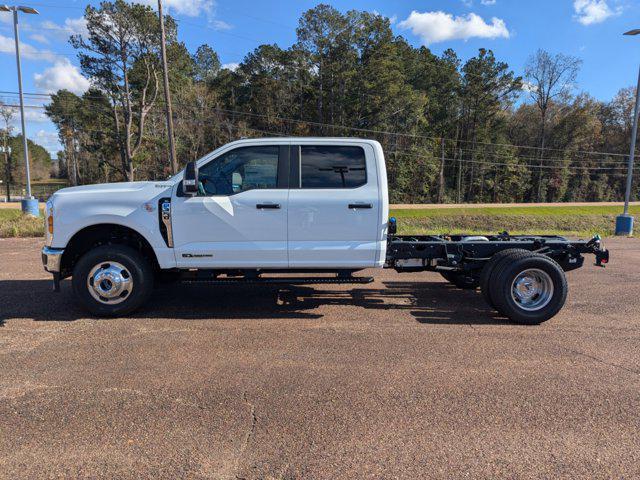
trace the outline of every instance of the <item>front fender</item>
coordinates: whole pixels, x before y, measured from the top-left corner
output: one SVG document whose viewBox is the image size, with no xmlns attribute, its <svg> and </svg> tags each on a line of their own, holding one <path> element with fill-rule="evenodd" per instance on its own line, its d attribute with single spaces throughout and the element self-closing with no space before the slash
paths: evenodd
<svg viewBox="0 0 640 480">
<path fill-rule="evenodd" d="M 55 199 L 54 231 L 51 248 L 65 248 L 73 237 L 79 232 L 88 227 L 107 224 L 127 227 L 139 233 L 149 244 L 153 248 L 161 268 L 175 268 L 175 257 L 172 249 L 167 246 L 160 232 L 158 212 L 158 200 L 167 194 L 164 191 L 158 195 L 156 191 L 156 196 L 148 201 L 124 197 L 98 201 L 91 199 L 70 201 L 65 198 Z"/>
</svg>

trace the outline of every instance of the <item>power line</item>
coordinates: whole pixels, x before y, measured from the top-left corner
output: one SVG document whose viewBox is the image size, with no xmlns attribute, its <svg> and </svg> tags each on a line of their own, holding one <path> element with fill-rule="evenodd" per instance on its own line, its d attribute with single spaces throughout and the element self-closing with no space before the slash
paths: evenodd
<svg viewBox="0 0 640 480">
<path fill-rule="evenodd" d="M 445 158 L 445 160 L 449 160 L 454 162 L 461 161 L 464 163 L 481 164 L 497 166 L 502 166 L 523 168 L 532 169 L 564 169 L 576 171 L 578 170 L 587 171 L 614 170 L 620 170 L 627 171 L 626 167 L 584 167 L 574 166 L 560 167 L 544 165 L 529 165 L 514 163 L 491 162 L 482 160 L 462 159 Z M 437 158 L 433 157 L 436 161 Z"/>
<path fill-rule="evenodd" d="M 318 126 L 327 126 L 357 131 L 364 130 L 373 133 L 388 135 L 397 135 L 404 136 L 407 134 L 388 132 L 381 132 L 373 130 L 360 129 L 356 127 L 349 127 L 310 121 L 293 119 L 233 110 L 225 109 L 216 107 L 209 109 L 212 111 L 223 112 L 233 114 L 255 116 L 273 119 L 280 119 L 291 122 L 303 123 Z M 566 160 L 534 157 L 523 157 L 516 155 L 513 157 L 501 156 L 487 152 L 482 153 L 502 158 L 528 159 L 538 162 L 566 162 Z M 578 154 L 584 154 L 608 156 L 620 156 L 625 157 L 627 155 L 607 152 L 585 152 L 573 150 L 566 150 L 554 149 L 563 153 Z M 47 107 L 40 105 L 25 105 L 25 108 L 43 109 Z M 419 138 L 425 138 L 431 140 L 439 140 L 439 137 L 430 137 L 413 135 L 410 137 Z M 523 148 L 525 147 L 506 144 L 492 144 L 484 143 L 487 145 L 506 145 L 515 148 Z M 193 104 L 176 103 L 177 106 L 201 106 Z M 415 153 L 407 151 L 399 151 L 411 155 L 421 156 Z M 585 168 L 601 168 L 606 169 L 615 167 L 582 167 Z M 529 165 L 530 168 L 540 168 L 540 166 L 533 165 Z M 47 94 L 35 94 L 41 96 L 50 96 Z M 455 142 L 452 138 L 444 140 Z M 6 105 L 10 107 L 17 107 L 17 105 Z M 462 150 L 465 152 L 474 152 L 471 150 Z M 476 159 L 473 163 L 482 163 Z M 554 166 L 543 168 L 560 168 Z M 623 162 L 617 162 L 609 161 L 613 163 L 625 163 Z M 163 102 L 159 101 L 156 103 L 160 104 Z M 205 117 L 210 119 L 216 117 Z"/>
<path fill-rule="evenodd" d="M 267 19 L 232 10 L 225 6 L 225 8 L 227 15 L 231 11 L 231 16 L 242 16 L 256 20 L 265 23 L 276 25 L 282 27 L 294 29 L 297 28 L 290 25 L 286 25 L 282 23 Z M 46 3 L 37 3 L 29 2 L 29 5 L 40 7 L 50 8 L 59 9 L 57 8 L 71 9 L 84 11 L 86 7 L 80 7 L 67 5 L 54 5 Z M 172 12 L 168 8 L 169 14 Z"/>
<path fill-rule="evenodd" d="M 85 9 L 86 8 L 80 7 L 76 7 L 68 5 L 69 4 L 63 5 L 55 5 L 39 3 L 35 3 L 30 1 L 28 5 L 38 7 L 52 8 L 59 9 L 57 8 L 70 9 L 80 10 L 84 11 Z"/>
<path fill-rule="evenodd" d="M 441 137 L 405 133 L 371 129 L 319 122 L 315 121 L 296 119 L 272 115 L 267 115 L 250 112 L 226 109 L 216 107 L 217 109 L 231 113 L 256 117 L 274 119 L 288 122 L 303 123 L 310 125 L 354 131 L 365 133 L 370 133 L 399 136 L 407 138 L 417 138 L 435 141 L 440 141 Z M 503 147 L 551 152 L 554 151 L 565 153 L 567 149 L 552 148 L 524 145 L 519 145 L 503 143 L 474 141 L 461 139 L 444 138 L 444 140 L 450 142 L 499 147 Z M 579 150 L 571 150 L 575 153 L 585 155 L 601 155 L 616 156 L 625 158 L 629 155 L 620 153 L 608 152 L 602 152 Z M 24 95 L 31 95 L 51 98 L 51 94 L 28 93 Z M 0 91 L 0 94 L 16 94 L 18 92 Z M 178 105 L 189 106 L 199 106 L 192 104 L 186 104 L 183 102 Z M 103 97 L 94 96 L 94 98 L 102 99 Z M 282 79 L 272 79 L 276 81 L 282 81 Z M 93 98 L 90 96 L 85 96 L 82 98 Z"/>
<path fill-rule="evenodd" d="M 512 156 L 504 155 L 488 152 L 481 151 L 479 152 L 472 150 L 466 150 L 460 149 L 459 152 L 471 154 L 477 153 L 495 158 L 519 160 L 528 160 L 532 162 L 545 163 L 562 163 L 564 164 L 573 162 L 575 160 L 569 159 L 545 158 L 523 156 L 516 154 Z M 420 157 L 424 154 L 407 150 L 396 150 L 393 151 L 407 155 Z M 617 161 L 601 159 L 608 163 L 616 165 L 627 165 L 627 161 Z M 440 153 L 434 153 L 434 158 L 441 158 Z M 561 166 L 553 167 L 551 168 L 562 168 L 562 164 Z M 535 167 L 535 164 L 530 166 Z M 572 153 L 569 150 L 568 153 Z"/>
<path fill-rule="evenodd" d="M 292 123 L 303 123 L 308 125 L 368 133 L 424 139 L 432 141 L 440 141 L 441 137 L 428 136 L 398 132 L 393 132 L 334 124 L 270 115 L 221 108 L 215 106 L 212 110 L 235 114 L 282 121 Z M 518 149 L 525 149 L 542 150 L 548 152 L 556 151 L 565 154 L 569 152 L 573 154 L 588 155 L 599 155 L 625 158 L 629 155 L 611 152 L 603 152 L 550 148 L 544 148 L 533 146 L 486 142 L 474 142 L 467 140 L 459 139 L 443 138 L 446 142 L 463 143 L 497 147 L 506 147 Z M 26 93 L 24 95 L 51 98 L 52 94 L 34 93 Z M 190 106 L 201 107 L 200 105 L 181 102 L 173 102 L 179 106 Z M 5 91 L 0 91 L 1 94 L 17 95 L 17 92 Z M 106 97 L 96 96 L 84 96 L 81 98 L 90 98 L 103 99 Z M 28 108 L 46 108 L 43 106 L 29 105 Z M 160 104 L 163 102 L 159 101 L 156 103 Z"/>
<path fill-rule="evenodd" d="M 446 157 L 443 159 L 451 164 L 466 163 L 482 165 L 499 166 L 519 168 L 530 170 L 559 170 L 565 170 L 574 173 L 586 172 L 584 173 L 595 172 L 599 173 L 590 173 L 593 175 L 606 173 L 606 171 L 625 171 L 627 167 L 584 167 L 568 165 L 563 167 L 532 165 L 516 163 L 495 162 L 484 160 L 476 160 L 461 158 L 454 158 Z M 264 130 L 232 124 L 225 124 L 223 128 L 231 128 L 240 131 L 251 131 L 278 137 L 285 136 L 283 133 Z M 412 154 L 412 156 L 425 160 L 439 161 L 442 157 L 420 155 L 418 154 Z M 91 132 L 102 133 L 112 135 L 113 131 L 98 129 L 83 129 L 82 132 Z M 200 120 L 194 120 L 186 123 L 195 124 L 205 124 Z M 394 151 L 390 154 L 394 154 L 407 155 L 401 151 Z M 610 173 L 609 176 L 625 175 L 622 173 Z"/>
<path fill-rule="evenodd" d="M 191 22 L 181 19 L 173 19 L 179 24 L 183 24 L 191 26 L 214 31 L 220 34 L 225 35 L 244 40 L 247 40 L 261 44 L 264 41 L 228 32 L 222 30 L 213 26 L 199 24 Z"/>
</svg>

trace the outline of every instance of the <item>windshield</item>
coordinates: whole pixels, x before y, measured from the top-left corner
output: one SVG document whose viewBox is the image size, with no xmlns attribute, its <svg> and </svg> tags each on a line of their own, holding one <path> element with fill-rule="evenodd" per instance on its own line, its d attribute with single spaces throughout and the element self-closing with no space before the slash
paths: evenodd
<svg viewBox="0 0 640 480">
<path fill-rule="evenodd" d="M 218 155 L 220 151 L 224 149 L 228 144 L 225 144 L 209 153 L 196 160 L 197 163 L 201 163 L 206 160 L 214 157 Z M 177 181 L 182 180 L 184 172 L 184 167 L 180 171 L 167 180 L 173 181 Z"/>
</svg>

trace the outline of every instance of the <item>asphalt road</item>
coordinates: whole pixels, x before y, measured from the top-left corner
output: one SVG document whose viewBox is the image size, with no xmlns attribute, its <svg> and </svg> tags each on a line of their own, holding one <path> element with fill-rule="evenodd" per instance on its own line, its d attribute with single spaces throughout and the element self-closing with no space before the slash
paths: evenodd
<svg viewBox="0 0 640 480">
<path fill-rule="evenodd" d="M 50 293 L 50 280 L 40 266 L 38 239 L 0 239 L 0 447 L 0 478 L 327 478 L 640 478 L 640 240 L 611 240 L 612 262 L 605 270 L 590 265 L 569 275 L 571 289 L 567 306 L 557 317 L 537 328 L 512 325 L 490 312 L 477 293 L 453 289 L 436 275 L 375 272 L 376 282 L 370 285 L 297 288 L 288 293 L 271 288 L 171 286 L 157 291 L 150 306 L 129 319 L 91 320 L 73 303 L 68 280 L 59 294 Z"/>
</svg>

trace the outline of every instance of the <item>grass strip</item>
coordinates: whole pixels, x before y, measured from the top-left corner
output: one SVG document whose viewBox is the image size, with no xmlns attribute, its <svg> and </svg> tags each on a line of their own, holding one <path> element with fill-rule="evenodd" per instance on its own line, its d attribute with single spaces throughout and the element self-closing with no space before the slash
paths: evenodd
<svg viewBox="0 0 640 480">
<path fill-rule="evenodd" d="M 553 234 L 577 237 L 590 237 L 597 233 L 603 236 L 610 236 L 614 234 L 615 218 L 620 212 L 620 208 L 615 206 L 561 207 L 552 207 L 477 208 L 423 209 L 393 209 L 390 214 L 398 219 L 399 234 L 454 234 L 459 233 L 482 234 L 498 233 L 504 231 L 514 234 Z M 23 237 L 43 237 L 43 219 L 23 215 L 19 209 L 4 208 L 0 210 L 0 238 Z M 640 215 L 640 206 L 632 206 L 631 213 Z"/>
<path fill-rule="evenodd" d="M 42 237 L 44 234 L 44 228 L 43 217 L 34 217 L 22 214 L 21 210 L 11 209 L 2 209 L 0 212 L 0 238 L 29 237 Z"/>
</svg>

